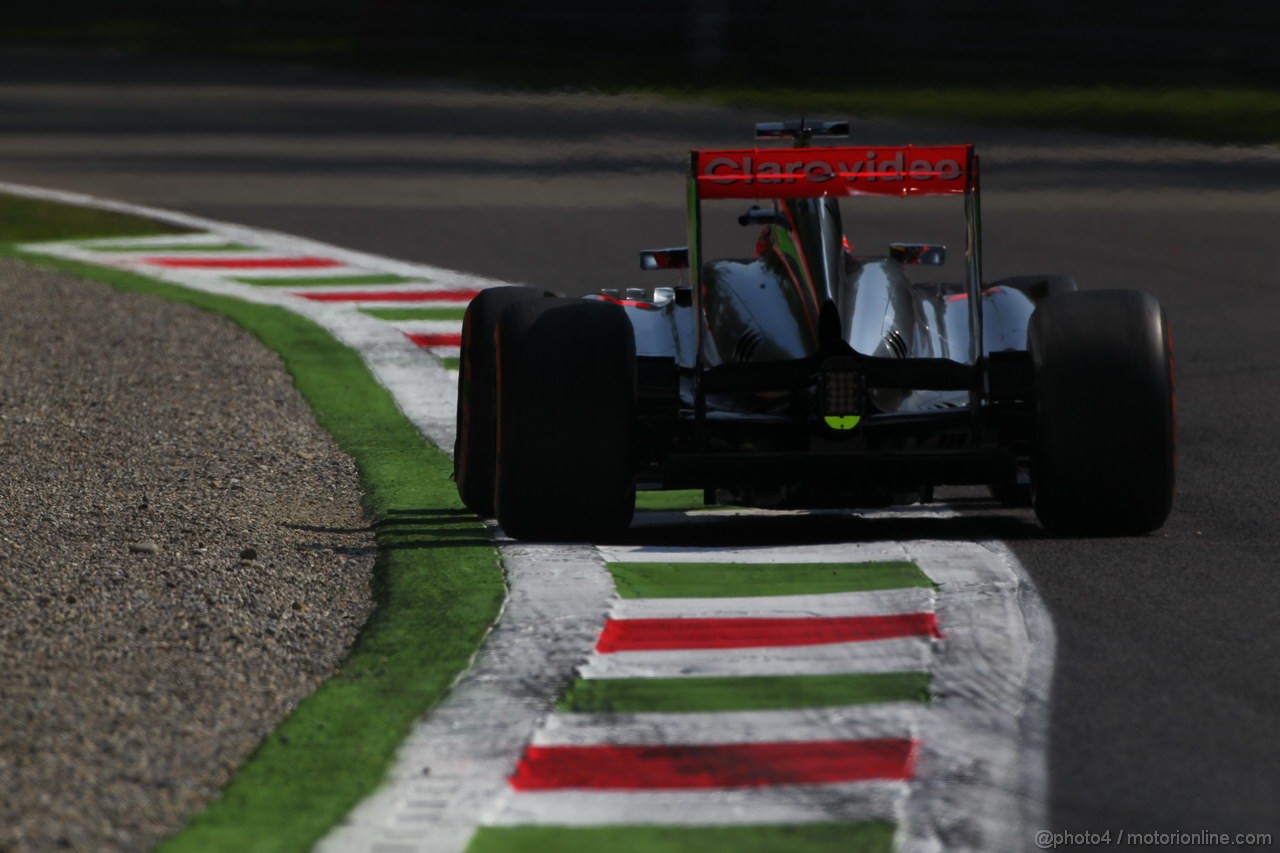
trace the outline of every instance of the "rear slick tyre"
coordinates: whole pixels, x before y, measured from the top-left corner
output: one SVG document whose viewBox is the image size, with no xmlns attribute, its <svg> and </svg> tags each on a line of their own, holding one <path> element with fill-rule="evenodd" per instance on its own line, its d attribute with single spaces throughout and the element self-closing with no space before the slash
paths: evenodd
<svg viewBox="0 0 1280 853">
<path fill-rule="evenodd" d="M 462 501 L 470 510 L 482 517 L 493 517 L 493 502 L 496 448 L 496 375 L 495 334 L 499 319 L 508 307 L 540 299 L 544 296 L 542 291 L 524 287 L 498 287 L 481 291 L 469 304 L 464 316 L 460 353 L 458 401 L 454 459 L 454 478 Z"/>
<path fill-rule="evenodd" d="M 636 405 L 636 365 L 634 333 L 623 308 L 613 304 L 572 299 L 551 299 L 514 306 L 505 312 L 498 326 L 498 444 L 495 507 L 498 521 L 507 534 L 520 539 L 580 541 L 609 536 L 627 528 L 634 512 L 635 484 L 632 452 Z"/>
<path fill-rule="evenodd" d="M 1055 534 L 1098 535 L 1137 535 L 1160 528 L 1170 513 L 1175 482 L 1175 398 L 1170 330 L 1164 313 L 1154 296 L 1136 291 L 1088 291 L 1056 295 L 1039 304 L 1031 319 L 1027 338 L 1036 374 L 1037 444 L 1032 467 L 1035 513 L 1046 529 Z"/>
</svg>

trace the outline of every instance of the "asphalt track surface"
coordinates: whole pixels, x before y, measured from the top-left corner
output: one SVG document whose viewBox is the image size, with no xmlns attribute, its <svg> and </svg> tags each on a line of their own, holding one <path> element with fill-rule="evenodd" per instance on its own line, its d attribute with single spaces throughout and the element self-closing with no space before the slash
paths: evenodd
<svg viewBox="0 0 1280 853">
<path fill-rule="evenodd" d="M 995 536 L 1007 541 L 1038 584 L 1057 629 L 1049 762 L 1053 830 L 1277 832 L 1280 827 L 1280 638 L 1274 628 L 1280 597 L 1277 433 L 1280 429 L 1280 287 L 1274 259 L 1280 215 L 1280 151 L 859 120 L 852 135 L 869 143 L 976 142 L 983 155 L 986 277 L 1032 272 L 1070 273 L 1086 288 L 1137 287 L 1158 295 L 1173 321 L 1179 386 L 1179 492 L 1169 524 L 1150 537 L 1052 540 L 1027 513 L 974 508 L 957 520 L 850 524 L 820 520 L 700 533 L 699 543 Z M 0 52 L 0 179 L 88 193 L 295 233 L 350 247 L 565 291 L 649 282 L 633 270 L 638 247 L 683 244 L 683 150 L 747 144 L 754 113 L 575 94 L 527 95 L 282 68 L 6 49 Z M 845 218 L 854 243 L 930 237 Z"/>
</svg>

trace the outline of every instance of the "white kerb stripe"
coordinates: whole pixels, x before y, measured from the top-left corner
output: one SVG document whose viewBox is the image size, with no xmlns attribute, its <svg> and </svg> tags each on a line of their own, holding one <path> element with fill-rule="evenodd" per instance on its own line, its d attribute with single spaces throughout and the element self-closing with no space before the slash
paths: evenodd
<svg viewBox="0 0 1280 853">
<path fill-rule="evenodd" d="M 807 563 L 846 563 L 909 560 L 906 551 L 900 544 L 876 542 L 872 543 L 839 543 L 815 545 L 766 546 L 736 548 L 712 548 L 669 546 L 599 546 L 604 558 L 609 563 L 643 562 L 668 563 L 788 564 Z M 723 515 L 720 511 L 694 514 L 712 521 Z M 639 513 L 636 518 L 642 521 L 645 514 Z"/>
<path fill-rule="evenodd" d="M 644 745 L 696 745 L 881 739 L 914 737 L 914 719 L 923 711 L 922 703 L 896 702 L 807 709 L 705 713 L 637 713 L 615 714 L 559 713 L 550 716 L 535 735 L 532 743 L 541 746 Z"/>
<path fill-rule="evenodd" d="M 197 234 L 161 235 L 138 237 L 112 238 L 77 241 L 77 245 L 90 249 L 98 248 L 128 250 L 135 246 L 156 247 L 162 246 L 177 249 L 224 245 L 229 241 L 222 235 L 211 233 L 195 233 Z"/>
<path fill-rule="evenodd" d="M 521 792 L 508 791 L 504 800 L 485 820 L 486 825 L 561 825 L 570 826 L 643 825 L 705 826 L 716 825 L 755 825 L 882 820 L 897 821 L 907 790 L 906 782 L 869 781 L 820 785 L 791 785 L 744 789 L 615 792 L 586 790 Z"/>
<path fill-rule="evenodd" d="M 425 321 L 393 321 L 394 326 L 407 334 L 456 334 L 461 332 L 462 324 L 461 320 L 446 320 L 436 321 L 429 320 Z"/>
<path fill-rule="evenodd" d="M 375 309 L 421 309 L 425 308 L 454 309 L 465 309 L 469 303 L 469 299 L 458 300 L 398 301 L 380 299 L 378 300 L 353 300 L 349 303 L 362 310 Z M 336 290 L 332 287 L 325 288 L 291 288 L 291 292 L 297 295 Z M 374 288 L 381 292 L 383 286 L 360 286 Z M 336 288 L 337 291 L 344 288 Z"/>
<path fill-rule="evenodd" d="M 292 288 L 291 292 L 298 294 L 316 293 L 320 294 L 337 291 L 347 291 L 358 292 L 367 288 L 370 292 L 408 294 L 450 292 L 461 288 L 445 286 L 423 280 L 417 281 L 370 285 L 352 285 L 339 283 L 311 284 Z M 253 277 L 272 278 L 286 278 L 290 276 L 266 275 L 275 271 L 263 270 L 264 275 Z M 410 301 L 405 303 L 411 307 L 423 307 L 423 303 Z M 320 278 L 325 271 L 320 269 L 315 276 L 307 275 L 306 278 Z M 292 277 L 300 277 L 299 271 L 292 271 Z M 339 279 L 350 273 L 332 276 Z M 395 305 L 391 301 L 378 304 Z M 375 271 L 371 271 L 366 274 L 380 274 Z"/>
<path fill-rule="evenodd" d="M 666 678 L 728 676 L 816 675 L 923 671 L 929 668 L 935 641 L 929 638 L 909 637 L 882 640 L 786 647 L 760 647 L 740 649 L 706 649 L 667 651 L 628 651 L 605 654 L 593 653 L 579 672 L 587 679 L 618 678 Z"/>
<path fill-rule="evenodd" d="M 175 246 L 171 248 L 184 250 L 168 256 L 164 248 L 148 247 L 132 251 L 114 251 L 107 253 L 93 253 L 98 263 L 106 265 L 136 265 L 145 269 L 156 265 L 145 263 L 145 259 L 160 258 L 184 259 L 192 262 L 205 261 L 268 261 L 298 256 L 284 254 L 269 248 L 252 247 L 244 249 L 211 251 L 205 254 L 189 249 L 198 248 L 200 243 L 186 246 Z M 298 277 L 314 271 L 336 275 L 335 270 L 344 270 L 343 274 L 349 275 L 356 271 L 371 272 L 343 265 L 334 267 L 290 268 L 286 271 Z M 216 272 L 223 275 L 234 275 L 251 276 L 260 271 L 253 268 L 209 268 L 191 267 L 196 270 Z M 275 271 L 274 267 L 265 271 Z"/>
<path fill-rule="evenodd" d="M 926 588 L 904 588 L 900 589 L 808 595 L 707 598 L 628 598 L 615 601 L 611 611 L 612 618 L 621 619 L 738 618 L 789 618 L 812 617 L 818 618 L 876 616 L 930 612 L 934 610 L 935 592 Z"/>
</svg>

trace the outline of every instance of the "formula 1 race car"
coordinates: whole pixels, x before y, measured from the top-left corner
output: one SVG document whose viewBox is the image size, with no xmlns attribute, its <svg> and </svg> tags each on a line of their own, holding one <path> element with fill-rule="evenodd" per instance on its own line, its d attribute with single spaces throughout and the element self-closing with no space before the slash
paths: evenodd
<svg viewBox="0 0 1280 853">
<path fill-rule="evenodd" d="M 972 145 L 815 147 L 814 138 L 847 135 L 848 124 L 803 121 L 758 125 L 757 140 L 794 139 L 794 146 L 691 151 L 688 178 L 688 247 L 642 251 L 642 268 L 688 270 L 688 286 L 603 291 L 583 298 L 562 298 L 523 286 L 483 290 L 465 312 L 454 474 L 464 503 L 517 538 L 575 540 L 614 534 L 631 522 L 637 489 L 702 489 L 707 502 L 762 507 L 880 507 L 932 500 L 935 485 L 982 485 L 1004 503 L 1030 505 L 1050 533 L 1139 534 L 1161 527 L 1170 511 L 1174 485 L 1175 410 L 1170 327 L 1155 297 L 1135 290 L 1082 291 L 1066 276 L 1024 275 L 986 283 L 982 276 L 978 159 Z M 945 246 L 894 242 L 885 256 L 856 255 L 844 233 L 839 202 L 874 197 L 959 196 L 964 210 L 964 281 L 950 284 L 912 281 L 909 267 L 945 264 Z M 722 199 L 753 203 L 737 221 L 760 230 L 752 256 L 736 260 L 704 259 L 704 202 Z"/>
</svg>

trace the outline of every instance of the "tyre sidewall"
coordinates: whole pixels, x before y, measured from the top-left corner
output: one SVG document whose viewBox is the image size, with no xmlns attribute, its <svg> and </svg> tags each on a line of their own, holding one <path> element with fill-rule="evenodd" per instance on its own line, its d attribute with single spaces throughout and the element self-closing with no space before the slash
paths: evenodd
<svg viewBox="0 0 1280 853">
<path fill-rule="evenodd" d="M 556 299 L 513 307 L 504 314 L 498 328 L 498 451 L 495 504 L 498 519 L 508 533 L 518 538 L 589 539 L 615 532 L 629 523 L 634 507 L 634 439 L 636 395 L 634 333 L 623 309 L 613 304 L 570 299 Z"/>
<path fill-rule="evenodd" d="M 1028 343 L 1036 373 L 1037 447 L 1033 460 L 1034 503 L 1038 517 L 1052 531 L 1088 533 L 1142 533 L 1158 528 L 1169 515 L 1174 487 L 1174 393 L 1171 342 L 1166 316 L 1154 296 L 1136 291 L 1089 291 L 1053 295 L 1039 305 L 1030 322 Z"/>
<path fill-rule="evenodd" d="M 470 303 L 464 316 L 460 352 L 458 398 L 454 455 L 454 476 L 460 496 L 466 506 L 481 516 L 492 516 L 496 449 L 496 329 L 503 313 L 511 306 L 534 301 L 543 297 L 542 291 L 521 287 L 500 287 L 481 291 Z"/>
</svg>

